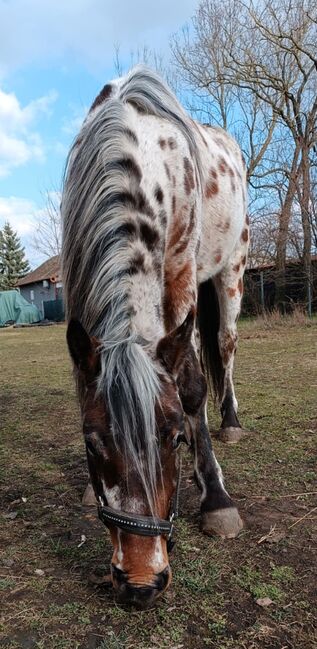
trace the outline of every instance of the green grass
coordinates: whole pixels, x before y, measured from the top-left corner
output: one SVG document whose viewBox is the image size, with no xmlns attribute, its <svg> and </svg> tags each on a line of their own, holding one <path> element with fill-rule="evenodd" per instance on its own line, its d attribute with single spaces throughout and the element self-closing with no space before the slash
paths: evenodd
<svg viewBox="0 0 317 649">
<path fill-rule="evenodd" d="M 88 577 L 94 570 L 107 571 L 111 558 L 111 546 L 106 532 L 95 517 L 86 518 L 79 502 L 88 479 L 78 409 L 65 343 L 65 326 L 0 331 L 1 381 L 0 419 L 1 423 L 0 514 L 18 511 L 16 520 L 1 518 L 0 590 L 1 598 L 0 646 L 9 649 L 127 649 L 174 648 L 199 649 L 279 649 L 283 648 L 310 649 L 314 646 L 315 614 L 315 588 L 316 502 L 315 462 L 316 454 L 317 323 L 260 323 L 250 320 L 240 323 L 240 344 L 237 356 L 235 381 L 241 421 L 253 434 L 233 448 L 214 443 L 216 454 L 225 474 L 227 488 L 236 500 L 247 526 L 238 539 L 226 542 L 199 534 L 199 499 L 192 477 L 192 466 L 189 453 L 185 461 L 181 497 L 181 517 L 177 523 L 177 542 L 171 561 L 173 580 L 171 587 L 154 608 L 144 612 L 124 610 L 117 605 L 111 591 L 91 585 Z M 285 533 L 277 543 L 260 540 L 272 530 Z M 264 610 L 255 603 L 260 597 L 271 597 L 273 605 Z M 220 415 L 210 406 L 211 428 L 219 427 Z M 44 577 L 36 576 L 36 568 L 44 570 Z M 82 534 L 86 536 L 86 542 L 78 548 Z"/>
</svg>

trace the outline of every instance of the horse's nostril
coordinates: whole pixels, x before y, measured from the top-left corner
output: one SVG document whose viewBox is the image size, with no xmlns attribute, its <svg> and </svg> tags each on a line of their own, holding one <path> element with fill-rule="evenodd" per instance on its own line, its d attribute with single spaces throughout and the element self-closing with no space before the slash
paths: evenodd
<svg viewBox="0 0 317 649">
<path fill-rule="evenodd" d="M 168 565 L 164 570 L 156 575 L 155 580 L 155 587 L 159 592 L 165 589 L 168 584 L 168 583 L 170 576 L 170 569 Z"/>
<path fill-rule="evenodd" d="M 118 585 L 124 584 L 126 582 L 127 578 L 127 577 L 125 572 L 118 568 L 113 564 L 111 564 L 111 569 L 112 579 L 117 582 Z"/>
</svg>

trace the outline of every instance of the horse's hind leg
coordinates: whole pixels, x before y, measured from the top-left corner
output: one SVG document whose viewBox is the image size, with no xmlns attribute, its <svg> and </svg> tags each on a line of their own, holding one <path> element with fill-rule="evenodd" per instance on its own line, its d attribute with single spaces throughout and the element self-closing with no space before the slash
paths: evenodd
<svg viewBox="0 0 317 649">
<path fill-rule="evenodd" d="M 219 303 L 220 321 L 218 336 L 218 342 L 223 368 L 223 393 L 221 399 L 221 409 L 222 421 L 218 436 L 221 441 L 233 444 L 237 442 L 246 435 L 246 431 L 242 429 L 238 417 L 238 403 L 235 394 L 233 378 L 234 360 L 237 347 L 238 336 L 237 331 L 237 322 L 240 312 L 243 289 L 243 275 L 245 268 L 247 249 L 247 245 L 243 242 L 235 252 L 229 264 L 213 279 L 216 289 Z"/>
</svg>

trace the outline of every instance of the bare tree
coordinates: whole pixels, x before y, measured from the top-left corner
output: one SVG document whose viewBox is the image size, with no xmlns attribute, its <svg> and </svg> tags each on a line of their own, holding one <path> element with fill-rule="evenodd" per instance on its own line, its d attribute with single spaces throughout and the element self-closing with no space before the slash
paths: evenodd
<svg viewBox="0 0 317 649">
<path fill-rule="evenodd" d="M 131 50 L 129 58 L 126 62 L 120 52 L 120 45 L 117 43 L 114 48 L 114 67 L 116 74 L 120 77 L 124 75 L 127 71 L 136 65 L 141 63 L 154 69 L 163 77 L 176 94 L 178 90 L 177 78 L 172 69 L 166 61 L 163 55 L 159 52 L 150 48 L 146 45 L 139 47 L 135 50 Z"/>
<path fill-rule="evenodd" d="M 247 156 L 251 195 L 255 196 L 260 208 L 268 193 L 276 193 L 276 201 L 281 207 L 275 211 L 279 216 L 276 252 L 277 263 L 282 275 L 285 270 L 288 236 L 293 204 L 296 198 L 300 206 L 303 235 L 303 255 L 308 291 L 310 287 L 311 224 L 310 213 L 311 177 L 310 151 L 316 143 L 317 83 L 316 40 L 316 6 L 314 0 L 252 0 L 202 0 L 193 20 L 193 29 L 187 32 L 187 39 L 175 37 L 172 47 L 177 66 L 185 80 L 196 87 L 197 92 L 209 94 L 214 105 L 213 114 L 222 116 L 222 125 L 230 128 L 229 111 L 242 126 L 236 135 Z M 273 153 L 278 141 L 283 141 L 287 149 L 287 164 L 281 164 Z"/>
<path fill-rule="evenodd" d="M 46 205 L 41 214 L 33 239 L 32 246 L 38 252 L 48 257 L 48 258 L 60 254 L 61 250 L 61 231 L 60 194 L 55 191 L 51 192 L 47 191 L 46 196 Z"/>
<path fill-rule="evenodd" d="M 293 137 L 293 151 L 292 162 L 289 174 L 289 184 L 279 230 L 279 239 L 277 249 L 277 264 L 281 271 L 285 269 L 286 241 L 292 205 L 296 194 L 300 205 L 303 234 L 303 259 L 307 282 L 307 299 L 309 303 L 311 284 L 311 245 L 310 200 L 311 169 L 309 152 L 316 142 L 317 91 L 316 18 L 316 6 L 313 0 L 296 0 L 292 3 L 287 0 L 268 0 L 264 3 L 250 1 L 238 0 L 238 4 L 248 13 L 248 21 L 253 33 L 253 45 L 252 50 L 241 41 L 228 43 L 225 55 L 225 77 L 227 82 L 251 90 L 258 98 L 272 109 L 283 129 Z"/>
<path fill-rule="evenodd" d="M 253 177 L 254 172 L 265 156 L 273 135 L 277 119 L 271 110 L 258 99 L 250 89 L 240 88 L 238 84 L 228 83 L 224 75 L 225 70 L 227 41 L 236 38 L 246 41 L 252 46 L 252 33 L 247 29 L 248 15 L 246 9 L 241 10 L 235 0 L 202 0 L 192 20 L 192 28 L 184 28 L 181 33 L 174 36 L 171 45 L 175 67 L 185 87 L 190 91 L 188 107 L 203 122 L 215 123 L 233 133 L 239 142 L 246 159 L 249 179 Z"/>
</svg>

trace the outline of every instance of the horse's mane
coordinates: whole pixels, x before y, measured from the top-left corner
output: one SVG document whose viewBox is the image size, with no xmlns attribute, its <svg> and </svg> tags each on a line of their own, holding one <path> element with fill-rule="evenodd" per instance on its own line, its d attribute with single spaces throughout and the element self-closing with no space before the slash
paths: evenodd
<svg viewBox="0 0 317 649">
<path fill-rule="evenodd" d="M 127 170 L 119 163 L 127 153 L 127 104 L 131 104 L 142 112 L 162 117 L 173 123 L 186 139 L 199 173 L 199 156 L 191 122 L 172 93 L 156 74 L 139 65 L 115 86 L 113 94 L 88 116 L 69 154 L 65 175 L 62 204 L 63 232 L 62 267 L 67 317 L 79 319 L 90 335 L 100 338 L 101 371 L 97 387 L 104 395 L 110 414 L 113 434 L 117 444 L 138 472 L 153 508 L 157 473 L 160 469 L 159 454 L 155 434 L 155 405 L 159 397 L 159 380 L 155 363 L 131 330 L 131 319 L 129 299 L 129 283 L 131 264 L 131 255 L 127 225 L 127 206 L 121 198 L 127 190 Z M 129 191 L 133 193 L 133 178 L 129 177 Z"/>
</svg>

